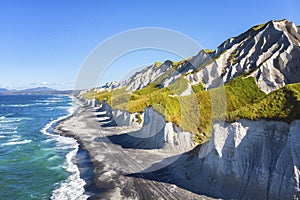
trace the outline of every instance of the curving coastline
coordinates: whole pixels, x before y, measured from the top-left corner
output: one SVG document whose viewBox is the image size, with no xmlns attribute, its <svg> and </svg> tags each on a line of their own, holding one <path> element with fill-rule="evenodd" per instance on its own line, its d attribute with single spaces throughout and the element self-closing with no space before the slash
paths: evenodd
<svg viewBox="0 0 300 200">
<path fill-rule="evenodd" d="M 297 191 L 299 183 L 298 174 L 299 156 L 299 119 L 290 124 L 263 120 L 258 121 L 240 120 L 234 123 L 215 124 L 211 141 L 199 146 L 187 145 L 191 142 L 186 134 L 163 120 L 159 114 L 148 107 L 143 114 L 143 126 L 133 126 L 125 122 L 119 126 L 116 125 L 118 120 L 131 118 L 129 114 L 125 112 L 112 110 L 104 101 L 98 108 L 87 105 L 82 100 L 79 110 L 75 115 L 56 126 L 56 131 L 63 135 L 75 138 L 88 153 L 94 165 L 94 181 L 96 185 L 103 192 L 93 197 L 96 199 L 211 199 L 207 195 L 214 198 L 231 199 L 251 199 L 260 195 L 263 199 L 270 199 L 277 196 L 281 199 L 289 199 L 300 196 Z M 184 135 L 180 139 L 181 145 L 176 142 L 179 133 Z M 112 113 L 117 116 L 116 120 L 112 120 Z M 262 149 L 258 153 L 257 149 Z"/>
<path fill-rule="evenodd" d="M 167 166 L 178 159 L 181 154 L 173 149 L 169 148 L 162 149 L 154 148 L 138 148 L 131 146 L 125 146 L 129 141 L 126 136 L 141 129 L 140 127 L 128 126 L 115 126 L 111 124 L 111 119 L 106 110 L 102 107 L 98 108 L 87 106 L 81 100 L 79 110 L 71 117 L 63 121 L 55 127 L 55 132 L 61 135 L 75 138 L 79 143 L 81 148 L 86 150 L 94 167 L 94 182 L 101 193 L 93 196 L 92 199 L 184 199 L 211 199 L 204 196 L 195 194 L 176 185 L 165 182 L 159 182 L 141 177 L 137 177 L 131 176 L 131 174 L 148 171 L 154 171 Z M 169 157 L 174 158 L 165 163 L 161 163 L 158 165 L 153 165 Z M 156 178 L 168 178 L 163 175 Z"/>
<path fill-rule="evenodd" d="M 55 200 L 56 199 L 63 199 L 67 198 L 76 199 L 85 199 L 89 198 L 89 192 L 92 194 L 92 191 L 87 191 L 85 189 L 90 177 L 88 176 L 82 176 L 83 169 L 88 170 L 92 168 L 89 164 L 88 156 L 82 157 L 81 159 L 77 158 L 81 155 L 85 155 L 82 149 L 80 149 L 79 144 L 74 138 L 66 137 L 62 135 L 57 135 L 54 130 L 57 125 L 61 122 L 73 116 L 73 114 L 77 112 L 78 107 L 77 104 L 73 104 L 68 110 L 68 114 L 51 121 L 44 127 L 40 130 L 41 133 L 55 139 L 60 143 L 62 143 L 62 146 L 58 148 L 67 149 L 71 149 L 66 155 L 66 166 L 63 166 L 65 170 L 70 173 L 66 180 L 60 183 L 58 183 L 59 187 L 52 191 L 51 199 Z M 74 103 L 74 99 L 75 100 L 72 96 L 68 96 Z M 84 168 L 80 168 L 83 164 Z"/>
</svg>

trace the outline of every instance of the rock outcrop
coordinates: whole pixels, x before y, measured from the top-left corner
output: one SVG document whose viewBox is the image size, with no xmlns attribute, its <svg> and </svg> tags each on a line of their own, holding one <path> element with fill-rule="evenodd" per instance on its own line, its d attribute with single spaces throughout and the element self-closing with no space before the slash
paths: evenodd
<svg viewBox="0 0 300 200">
<path fill-rule="evenodd" d="M 282 122 L 278 122 L 239 120 L 238 122 L 227 124 L 215 124 L 212 138 L 208 143 L 196 148 L 192 151 L 183 155 L 177 160 L 166 168 L 151 173 L 151 176 L 146 173 L 142 177 L 162 177 L 162 173 L 169 179 L 167 182 L 173 183 L 196 193 L 218 198 L 231 199 L 292 199 L 295 197 L 300 197 L 299 178 L 300 170 L 300 120 L 295 121 L 290 125 Z"/>
<path fill-rule="evenodd" d="M 203 49 L 196 55 L 190 59 L 184 60 L 175 64 L 170 61 L 166 61 L 160 66 L 153 65 L 148 67 L 140 72 L 138 72 L 120 84 L 118 87 L 127 86 L 127 91 L 134 91 L 145 87 L 154 81 L 158 82 L 160 87 L 167 87 L 176 81 L 179 77 L 184 76 L 191 84 L 195 84 L 202 82 L 207 89 L 216 88 L 226 83 L 235 77 L 246 73 L 250 76 L 255 77 L 257 84 L 265 93 L 269 93 L 282 87 L 287 84 L 300 82 L 300 39 L 299 28 L 293 23 L 286 20 L 280 20 L 278 21 L 271 21 L 267 23 L 253 27 L 244 33 L 236 37 L 232 37 L 219 46 L 214 52 L 206 53 Z"/>
<path fill-rule="evenodd" d="M 195 145 L 191 134 L 182 130 L 173 123 L 165 121 L 164 117 L 150 107 L 146 108 L 143 114 L 111 109 L 109 105 L 103 102 L 101 108 L 116 126 L 130 126 L 140 128 L 135 131 L 121 135 L 110 137 L 111 141 L 118 143 L 127 148 L 154 149 L 164 149 L 183 153 L 178 159 L 171 159 L 173 163 L 166 167 L 153 172 L 142 173 L 142 178 L 151 178 L 156 177 L 158 181 L 164 181 L 172 183 L 196 193 L 218 198 L 231 199 L 292 199 L 296 197 L 300 198 L 300 119 L 290 124 L 279 122 L 262 120 L 258 121 L 251 121 L 242 119 L 233 123 L 218 123 L 214 124 L 212 136 L 208 142 L 191 150 Z M 160 66 L 152 65 L 116 86 L 121 87 L 126 86 L 127 93 L 141 89 L 154 82 L 157 87 L 166 87 L 183 77 L 188 80 L 188 86 L 181 96 L 192 94 L 192 84 L 203 83 L 205 90 L 218 87 L 241 75 L 254 77 L 259 88 L 267 94 L 288 84 L 300 82 L 300 28 L 285 20 L 273 21 L 251 28 L 246 32 L 236 37 L 228 39 L 213 52 L 207 53 L 203 50 L 190 59 L 175 64 L 170 61 L 166 61 Z M 165 163 L 172 163 L 165 161 L 161 161 Z M 182 152 L 192 150 L 187 153 Z"/>
<path fill-rule="evenodd" d="M 127 91 L 133 91 L 144 88 L 145 87 L 167 72 L 172 66 L 172 62 L 170 61 L 165 61 L 164 63 L 159 66 L 157 66 L 154 64 L 141 71 L 136 73 L 128 79 L 121 83 L 122 86 L 128 86 L 126 90 Z"/>
<path fill-rule="evenodd" d="M 105 115 L 110 119 L 109 124 L 120 127 L 128 126 L 136 128 L 140 128 L 136 131 L 132 131 L 125 135 L 123 135 L 121 140 L 125 144 L 126 142 L 126 147 L 145 149 L 164 149 L 169 150 L 176 151 L 180 153 L 191 150 L 196 144 L 193 140 L 193 136 L 189 132 L 185 132 L 173 123 L 165 121 L 164 117 L 150 107 L 147 107 L 144 112 L 145 113 L 140 114 L 141 122 L 139 123 L 136 115 L 140 113 L 134 113 L 132 114 L 126 111 L 120 110 L 113 110 L 104 100 L 100 107 L 100 111 L 105 111 Z M 115 138 L 110 138 L 113 140 Z"/>
<path fill-rule="evenodd" d="M 246 72 L 255 77 L 258 85 L 264 92 L 268 93 L 278 89 L 289 83 L 300 82 L 300 37 L 298 28 L 291 22 L 284 20 L 278 21 L 271 21 L 260 27 L 262 28 L 251 28 L 246 32 L 237 37 L 228 39 L 220 46 L 216 50 L 211 56 L 214 62 L 208 65 L 205 69 L 193 74 L 188 75 L 189 80 L 197 82 L 201 80 L 210 88 L 216 87 L 214 82 L 218 77 L 222 77 L 224 84 L 233 78 Z"/>
<path fill-rule="evenodd" d="M 141 121 L 143 117 L 143 113 L 142 115 L 138 113 L 134 113 L 132 114 L 125 110 L 112 110 L 112 113 L 113 119 L 117 126 L 128 126 L 137 127 L 141 127 L 142 123 L 142 121 L 139 122 L 138 116 L 138 114 Z"/>
<path fill-rule="evenodd" d="M 191 149 L 195 146 L 195 142 L 193 140 L 192 135 L 188 132 L 184 132 L 173 123 L 171 122 L 166 122 L 164 118 L 158 113 L 151 108 L 147 107 L 144 113 L 143 125 L 141 129 L 137 131 L 129 134 L 134 138 L 138 138 L 136 145 L 138 148 L 153 149 L 163 149 L 161 148 L 168 149 L 176 150 L 179 152 L 183 152 L 187 151 Z"/>
</svg>

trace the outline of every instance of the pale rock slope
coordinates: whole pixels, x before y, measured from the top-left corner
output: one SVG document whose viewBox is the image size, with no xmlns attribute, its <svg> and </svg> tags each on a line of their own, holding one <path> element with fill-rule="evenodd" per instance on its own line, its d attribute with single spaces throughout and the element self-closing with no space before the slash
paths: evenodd
<svg viewBox="0 0 300 200">
<path fill-rule="evenodd" d="M 126 147 L 132 148 L 147 149 L 159 149 L 170 150 L 174 152 L 182 153 L 190 150 L 197 145 L 193 140 L 193 134 L 184 131 L 174 124 L 175 123 L 165 121 L 164 117 L 150 107 L 146 107 L 146 108 L 143 114 L 141 114 L 142 121 L 143 122 L 139 124 L 136 118 L 136 113 L 132 114 L 126 111 L 120 110 L 114 110 L 104 101 L 101 105 L 100 109 L 107 112 L 104 114 L 110 119 L 109 124 L 120 127 L 127 127 L 131 128 L 134 127 L 138 129 L 136 130 L 124 135 L 120 138 L 121 137 L 115 137 L 120 141 L 115 141 L 113 137 L 109 138 L 114 142 L 120 142 L 120 144 L 126 144 Z"/>
<path fill-rule="evenodd" d="M 224 199 L 292 199 L 296 196 L 300 199 L 300 187 L 299 183 L 300 167 L 300 120 L 289 123 L 260 120 L 252 121 L 242 119 L 233 123 L 215 123 L 211 139 L 206 143 L 191 150 L 194 146 L 192 136 L 188 133 L 181 130 L 174 124 L 167 121 L 149 106 L 142 115 L 143 123 L 138 125 L 139 129 L 124 136 L 122 141 L 130 148 L 179 150 L 177 152 L 191 151 L 184 153 L 170 165 L 162 169 L 152 172 L 143 172 L 131 176 L 138 176 L 142 173 L 142 178 L 156 179 L 158 181 L 168 182 L 196 193 Z M 145 87 L 153 82 L 159 87 L 166 87 L 173 83 L 180 78 L 187 78 L 189 87 L 180 95 L 187 95 L 191 93 L 191 85 L 201 83 L 208 89 L 218 87 L 240 75 L 251 76 L 255 78 L 257 84 L 265 93 L 269 93 L 291 83 L 300 82 L 300 28 L 285 20 L 278 20 L 254 27 L 239 36 L 228 39 L 213 52 L 207 53 L 203 49 L 195 56 L 177 63 L 166 61 L 160 66 L 152 65 L 123 82 L 118 87 L 127 86 L 127 91 L 131 92 Z M 135 126 L 137 121 L 133 115 L 125 111 L 112 110 L 106 103 L 103 108 L 107 109 L 109 117 L 116 117 L 116 122 L 123 126 Z M 120 137 L 109 138 L 119 143 Z M 154 164 L 152 168 L 157 168 Z"/>
<path fill-rule="evenodd" d="M 201 80 L 206 84 L 208 88 L 217 87 L 214 83 L 217 77 L 221 76 L 224 84 L 233 78 L 246 72 L 255 77 L 258 85 L 264 92 L 268 93 L 277 89 L 287 84 L 298 82 L 300 81 L 300 40 L 299 29 L 294 23 L 283 20 L 279 21 L 271 21 L 257 28 L 251 28 L 246 32 L 237 37 L 228 39 L 213 53 L 212 57 L 215 61 L 206 67 L 210 73 L 205 70 L 202 70 L 196 73 L 188 75 L 188 79 L 197 82 Z"/>
<path fill-rule="evenodd" d="M 143 172 L 132 176 L 141 176 L 152 180 L 154 176 L 157 181 L 164 181 L 175 184 L 181 187 L 197 193 L 217 198 L 228 199 L 292 199 L 295 197 L 300 197 L 299 179 L 300 159 L 300 120 L 294 121 L 291 125 L 281 122 L 268 122 L 263 120 L 259 121 L 239 120 L 238 122 L 227 124 L 215 124 L 213 135 L 210 141 L 183 155 L 169 166 L 151 173 Z M 151 168 L 156 168 L 154 164 Z"/>
<path fill-rule="evenodd" d="M 172 62 L 170 61 L 165 61 L 162 65 L 158 67 L 154 64 L 141 71 L 136 73 L 128 79 L 121 83 L 122 86 L 127 86 L 127 91 L 133 91 L 144 88 L 145 87 L 156 80 L 159 77 L 166 73 L 172 66 Z"/>
<path fill-rule="evenodd" d="M 244 74 L 255 77 L 257 84 L 265 93 L 269 93 L 280 88 L 287 84 L 300 81 L 300 30 L 294 23 L 284 20 L 274 21 L 274 20 L 267 23 L 253 27 L 239 36 L 230 38 L 218 47 L 214 52 L 208 53 L 202 50 L 192 58 L 181 61 L 177 65 L 170 61 L 166 61 L 160 66 L 152 65 L 141 71 L 136 73 L 128 79 L 122 82 L 118 87 L 127 86 L 127 91 L 134 91 L 145 87 L 155 81 L 159 87 L 166 87 L 175 82 L 180 77 L 185 77 L 191 84 L 195 84 L 202 82 L 207 89 L 218 87 L 229 81 L 235 77 Z"/>
</svg>

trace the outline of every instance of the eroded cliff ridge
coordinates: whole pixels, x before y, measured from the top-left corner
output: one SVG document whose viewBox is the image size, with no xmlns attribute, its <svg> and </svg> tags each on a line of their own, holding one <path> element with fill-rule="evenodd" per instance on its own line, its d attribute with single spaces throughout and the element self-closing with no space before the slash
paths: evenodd
<svg viewBox="0 0 300 200">
<path fill-rule="evenodd" d="M 89 99 L 96 98 L 99 102 L 103 102 L 101 106 L 107 110 L 107 114 L 117 126 L 130 126 L 137 127 L 136 131 L 123 138 L 128 147 L 148 150 L 155 149 L 178 150 L 179 158 L 168 166 L 157 170 L 145 170 L 150 172 L 142 172 L 131 175 L 171 183 L 196 193 L 221 198 L 255 199 L 259 197 L 263 199 L 291 199 L 299 196 L 300 123 L 300 28 L 293 23 L 286 20 L 273 21 L 255 26 L 239 36 L 228 39 L 214 51 L 202 50 L 195 56 L 178 62 L 166 61 L 160 64 L 156 63 L 135 74 L 123 82 L 111 84 L 110 87 L 95 88 L 82 96 Z"/>
</svg>

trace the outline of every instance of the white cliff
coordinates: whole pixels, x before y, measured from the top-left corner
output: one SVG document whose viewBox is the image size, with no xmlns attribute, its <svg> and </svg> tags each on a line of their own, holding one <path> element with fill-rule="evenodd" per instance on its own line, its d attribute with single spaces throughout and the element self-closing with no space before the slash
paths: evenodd
<svg viewBox="0 0 300 200">
<path fill-rule="evenodd" d="M 233 123 L 215 123 L 211 139 L 206 143 L 196 147 L 191 134 L 180 129 L 176 124 L 165 121 L 164 117 L 150 107 L 146 108 L 143 114 L 111 109 L 109 105 L 103 102 L 101 108 L 116 126 L 124 127 L 128 126 L 137 128 L 136 131 L 130 132 L 121 137 L 110 137 L 121 144 L 126 143 L 126 147 L 151 150 L 156 149 L 175 151 L 184 154 L 169 166 L 153 173 L 168 175 L 168 181 L 196 193 L 224 199 L 292 199 L 296 196 L 300 198 L 300 119 L 290 124 L 279 122 L 261 120 L 256 122 L 242 119 Z M 193 92 L 191 85 L 203 82 L 205 89 L 216 88 L 238 76 L 243 74 L 254 77 L 257 84 L 265 93 L 269 93 L 291 83 L 300 82 L 300 28 L 285 20 L 279 21 L 271 21 L 259 27 L 253 28 L 238 36 L 227 40 L 212 53 L 206 53 L 202 51 L 191 59 L 185 61 L 174 67 L 171 61 L 167 61 L 160 66 L 152 65 L 116 86 L 120 87 L 127 86 L 127 91 L 131 92 L 145 87 L 154 82 L 160 87 L 166 87 L 173 83 L 181 76 L 188 80 L 188 87 L 181 95 L 189 95 Z M 98 103 L 88 102 L 93 106 Z"/>
<path fill-rule="evenodd" d="M 160 66 L 153 65 L 148 67 L 140 72 L 138 72 L 120 84 L 118 87 L 127 86 L 127 91 L 134 91 L 143 88 L 157 80 L 158 87 L 167 87 L 176 81 L 180 76 L 185 76 L 192 85 L 201 82 L 209 89 L 221 86 L 237 76 L 247 73 L 255 78 L 258 85 L 265 93 L 269 93 L 282 87 L 287 84 L 298 82 L 300 81 L 300 39 L 299 28 L 293 23 L 286 20 L 280 20 L 278 21 L 271 21 L 257 28 L 252 28 L 237 37 L 233 37 L 227 40 L 222 44 L 212 53 L 207 53 L 203 50 L 190 59 L 184 60 L 177 65 L 170 61 L 166 61 Z"/>
<path fill-rule="evenodd" d="M 196 193 L 224 199 L 292 199 L 297 196 L 300 197 L 299 179 L 300 159 L 300 120 L 295 121 L 291 124 L 263 120 L 259 121 L 239 120 L 238 122 L 227 124 L 215 124 L 212 138 L 208 143 L 196 148 L 192 151 L 183 155 L 176 161 L 164 169 L 153 172 L 158 176 L 162 173 L 168 173 L 169 181 Z"/>
<path fill-rule="evenodd" d="M 147 149 L 155 149 L 160 148 L 176 150 L 182 152 L 190 150 L 195 146 L 195 142 L 193 141 L 192 134 L 183 131 L 179 128 L 172 122 L 166 122 L 164 118 L 157 112 L 151 108 L 147 107 L 145 110 L 144 115 L 143 124 L 142 128 L 138 131 L 130 134 L 132 137 L 139 138 L 137 146 Z"/>
<path fill-rule="evenodd" d="M 138 119 L 137 115 L 140 115 L 141 120 L 143 118 L 143 114 L 135 113 L 132 114 L 125 110 L 112 110 L 112 115 L 115 122 L 117 126 L 121 127 L 124 126 L 141 127 L 143 121 L 139 122 Z"/>
<path fill-rule="evenodd" d="M 145 113 L 139 114 L 143 122 L 139 123 L 136 116 L 137 112 L 132 114 L 126 111 L 120 110 L 114 110 L 104 101 L 99 108 L 104 111 L 106 116 L 112 120 L 109 123 L 119 127 L 124 127 L 128 126 L 136 128 L 140 128 L 137 131 L 129 132 L 125 138 L 125 142 L 130 146 L 135 148 L 150 149 L 162 149 L 176 151 L 180 153 L 191 150 L 196 144 L 193 140 L 192 134 L 184 131 L 172 122 L 166 122 L 164 117 L 150 107 L 147 107 L 144 112 Z"/>
<path fill-rule="evenodd" d="M 165 61 L 162 65 L 158 66 L 157 66 L 154 64 L 141 71 L 136 73 L 128 79 L 121 83 L 122 87 L 126 85 L 127 87 L 126 91 L 133 91 L 144 88 L 145 87 L 154 81 L 168 71 L 172 66 L 172 62 L 170 61 Z"/>
<path fill-rule="evenodd" d="M 255 77 L 258 85 L 265 93 L 269 93 L 282 87 L 286 84 L 300 82 L 300 40 L 299 29 L 291 22 L 284 20 L 278 21 L 271 21 L 267 23 L 258 30 L 251 29 L 237 37 L 229 39 L 219 46 L 212 55 L 213 62 L 200 71 L 186 75 L 189 81 L 198 82 L 202 81 L 210 88 L 218 87 L 220 80 L 217 79 L 222 77 L 222 82 L 225 83 L 237 76 L 247 72 L 252 76 Z"/>
</svg>

